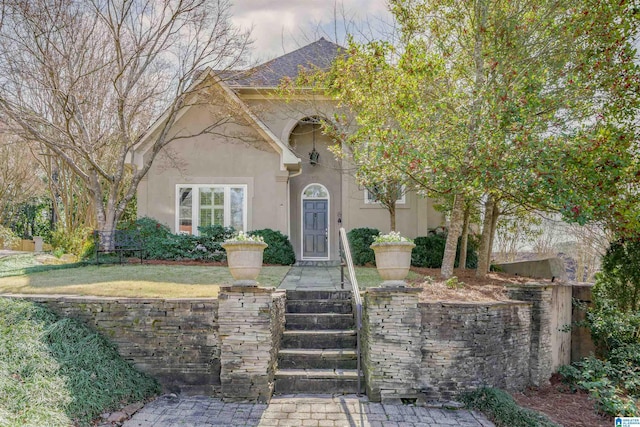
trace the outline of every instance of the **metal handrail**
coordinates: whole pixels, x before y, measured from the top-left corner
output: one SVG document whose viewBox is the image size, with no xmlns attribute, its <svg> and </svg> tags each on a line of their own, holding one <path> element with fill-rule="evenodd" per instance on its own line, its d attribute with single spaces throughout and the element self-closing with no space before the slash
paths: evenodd
<svg viewBox="0 0 640 427">
<path fill-rule="evenodd" d="M 362 326 L 362 301 L 352 259 L 350 247 L 345 229 L 341 227 L 339 230 L 340 238 L 341 274 L 341 285 L 344 290 L 344 267 L 347 267 L 349 276 L 349 280 L 352 286 L 352 295 L 356 308 L 356 341 L 357 363 L 358 387 L 358 395 L 360 395 L 361 389 L 361 342 L 360 338 Z"/>
</svg>

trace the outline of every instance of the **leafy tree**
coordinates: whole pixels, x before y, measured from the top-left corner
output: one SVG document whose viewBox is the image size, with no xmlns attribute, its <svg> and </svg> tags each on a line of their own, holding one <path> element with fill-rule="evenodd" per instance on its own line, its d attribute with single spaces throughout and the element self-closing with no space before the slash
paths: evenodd
<svg viewBox="0 0 640 427">
<path fill-rule="evenodd" d="M 97 225 L 100 229 L 112 230 L 156 157 L 172 140 L 192 136 L 170 131 L 183 110 L 196 102 L 210 106 L 222 100 L 213 94 L 209 97 L 197 96 L 206 88 L 210 69 L 225 70 L 240 64 L 249 41 L 248 34 L 230 24 L 228 2 L 211 0 L 37 0 L 31 1 L 7 0 L 2 3 L 2 22 L 0 29 L 0 113 L 10 129 L 25 140 L 41 144 L 68 167 L 83 184 L 92 201 Z M 161 112 L 165 112 L 146 141 L 151 146 L 138 169 L 126 165 L 134 148 Z M 225 123 L 225 118 L 215 117 L 203 133 Z"/>
<path fill-rule="evenodd" d="M 631 2 L 582 0 L 578 2 L 542 1 L 509 1 L 393 0 L 390 5 L 402 31 L 401 43 L 395 46 L 385 42 L 350 43 L 346 54 L 321 81 L 339 102 L 353 110 L 358 126 L 343 139 L 355 154 L 364 150 L 379 164 L 379 177 L 405 175 L 426 194 L 452 200 L 448 238 L 442 265 L 442 276 L 452 275 L 458 238 L 461 233 L 467 201 L 485 197 L 484 228 L 479 248 L 478 275 L 486 275 L 496 221 L 503 203 L 559 211 L 569 220 L 583 223 L 591 218 L 608 218 L 628 227 L 636 212 L 631 193 L 638 171 L 636 114 L 639 106 L 640 76 L 630 41 L 640 16 Z"/>
</svg>

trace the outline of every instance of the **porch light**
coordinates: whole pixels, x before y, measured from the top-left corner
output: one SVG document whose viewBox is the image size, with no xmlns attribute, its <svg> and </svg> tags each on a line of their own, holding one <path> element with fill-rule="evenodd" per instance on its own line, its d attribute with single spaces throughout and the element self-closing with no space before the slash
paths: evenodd
<svg viewBox="0 0 640 427">
<path fill-rule="evenodd" d="M 314 146 L 312 150 L 309 154 L 310 162 L 311 165 L 315 165 L 318 163 L 320 154 L 316 151 L 315 146 L 315 136 L 314 138 Z"/>
</svg>

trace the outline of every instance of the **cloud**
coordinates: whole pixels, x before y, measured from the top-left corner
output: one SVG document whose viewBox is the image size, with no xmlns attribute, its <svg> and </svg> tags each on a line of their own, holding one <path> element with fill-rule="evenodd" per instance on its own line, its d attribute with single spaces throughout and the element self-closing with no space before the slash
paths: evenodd
<svg viewBox="0 0 640 427">
<path fill-rule="evenodd" d="M 388 18 L 389 14 L 384 0 L 344 0 L 340 3 L 335 4 L 322 0 L 236 0 L 233 5 L 232 12 L 232 19 L 235 24 L 245 28 L 253 28 L 252 35 L 254 42 L 254 54 L 258 59 L 265 60 L 281 55 L 316 40 L 321 36 L 335 41 L 336 28 L 338 32 L 338 43 L 343 42 L 345 25 L 342 21 L 343 12 L 348 21 L 354 21 L 357 25 L 367 19 L 375 20 L 384 17 Z M 336 26 L 336 14 L 338 22 Z"/>
</svg>

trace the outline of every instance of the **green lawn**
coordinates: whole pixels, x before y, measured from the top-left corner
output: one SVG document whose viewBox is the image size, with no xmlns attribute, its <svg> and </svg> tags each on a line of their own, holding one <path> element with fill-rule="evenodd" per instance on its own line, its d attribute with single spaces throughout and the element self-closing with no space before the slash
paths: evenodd
<svg viewBox="0 0 640 427">
<path fill-rule="evenodd" d="M 356 276 L 358 283 L 360 289 L 366 289 L 366 288 L 379 286 L 382 282 L 375 267 L 355 267 Z M 412 271 L 410 271 L 407 277 L 407 280 L 420 279 L 422 276 Z"/>
<path fill-rule="evenodd" d="M 12 261 L 15 268 L 9 269 L 6 265 L 8 260 L 0 259 L 0 293 L 53 294 L 136 297 L 182 298 L 201 297 L 217 297 L 220 285 L 231 284 L 233 280 L 227 267 L 211 266 L 148 265 L 131 264 L 119 265 L 83 265 L 76 268 L 52 268 L 48 266 L 25 267 L 26 260 Z M 274 287 L 278 286 L 290 268 L 286 266 L 277 267 L 264 267 L 258 280 L 261 285 Z M 5 267 L 4 278 L 2 273 L 3 263 Z M 23 266 L 18 268 L 15 264 Z"/>
</svg>

